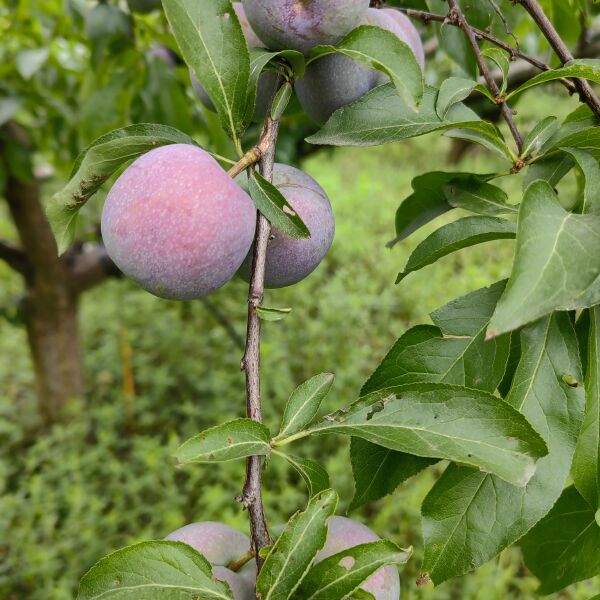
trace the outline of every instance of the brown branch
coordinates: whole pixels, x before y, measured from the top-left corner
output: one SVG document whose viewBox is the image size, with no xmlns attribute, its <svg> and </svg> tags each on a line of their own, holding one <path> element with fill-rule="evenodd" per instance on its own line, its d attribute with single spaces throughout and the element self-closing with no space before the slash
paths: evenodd
<svg viewBox="0 0 600 600">
<path fill-rule="evenodd" d="M 518 149 L 519 153 L 522 151 L 523 139 L 515 123 L 511 109 L 506 102 L 500 100 L 500 90 L 496 82 L 492 76 L 489 68 L 482 54 L 478 44 L 477 39 L 471 27 L 466 20 L 456 0 L 447 0 L 451 10 L 449 18 L 457 21 L 460 27 L 466 35 L 475 56 L 480 71 L 486 82 L 488 87 L 493 95 L 501 105 L 502 115 L 507 123 Z"/>
<path fill-rule="evenodd" d="M 489 33 L 471 26 L 474 36 L 478 39 L 487 41 L 501 48 L 510 54 L 512 58 L 520 58 L 542 71 L 552 70 L 550 66 L 542 61 L 529 55 Z M 428 24 L 433 21 L 442 23 L 457 27 L 461 27 L 459 23 L 448 16 L 440 15 L 420 10 L 400 8 L 409 17 L 421 20 L 423 23 Z M 571 93 L 578 91 L 573 82 L 567 79 L 561 79 L 560 81 Z"/>
<path fill-rule="evenodd" d="M 69 281 L 70 287 L 76 294 L 80 294 L 94 287 L 110 277 L 119 277 L 122 275 L 119 269 L 111 260 L 102 244 L 80 244 L 70 249 L 60 258 L 66 265 L 70 274 Z"/>
<path fill-rule="evenodd" d="M 0 240 L 0 260 L 2 260 L 14 270 L 23 275 L 26 274 L 30 267 L 26 254 L 17 246 L 5 240 Z"/>
<path fill-rule="evenodd" d="M 248 300 L 247 335 L 245 352 L 241 364 L 246 376 L 247 416 L 255 421 L 262 422 L 260 387 L 260 342 L 261 324 L 257 309 L 263 301 L 267 246 L 271 229 L 270 222 L 258 211 L 253 253 L 252 270 Z M 256 555 L 257 569 L 260 570 L 263 561 L 258 553 L 264 547 L 270 545 L 271 541 L 265 518 L 262 496 L 262 460 L 260 456 L 252 456 L 247 459 L 246 478 L 241 499 L 246 509 L 248 508 L 253 549 Z M 268 181 L 272 180 L 275 150 L 279 129 L 279 121 L 271 118 L 269 106 L 258 146 L 261 158 L 259 164 L 260 172 Z M 279 76 L 274 95 L 284 82 L 283 78 Z"/>
<path fill-rule="evenodd" d="M 574 59 L 573 55 L 560 36 L 544 12 L 542 8 L 536 0 L 515 0 L 523 6 L 533 19 L 563 64 L 564 64 Z M 600 116 L 600 101 L 594 92 L 588 81 L 581 79 L 573 79 L 574 84 L 579 94 L 581 101 L 588 105 L 597 116 Z"/>
</svg>

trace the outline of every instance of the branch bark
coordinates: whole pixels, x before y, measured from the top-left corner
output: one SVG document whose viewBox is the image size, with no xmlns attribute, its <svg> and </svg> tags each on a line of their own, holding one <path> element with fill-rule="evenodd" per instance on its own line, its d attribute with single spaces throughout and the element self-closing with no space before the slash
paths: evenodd
<svg viewBox="0 0 600 600">
<path fill-rule="evenodd" d="M 541 71 L 546 71 L 551 70 L 550 66 L 544 62 L 523 52 L 519 49 L 507 43 L 493 35 L 487 32 L 471 26 L 471 30 L 476 38 L 487 41 L 499 47 L 509 53 L 512 58 L 519 58 L 527 62 Z M 400 10 L 410 17 L 421 20 L 425 25 L 433 21 L 451 25 L 451 26 L 460 27 L 458 21 L 452 19 L 447 15 L 445 16 L 419 10 L 402 8 Z M 572 81 L 567 79 L 561 79 L 560 81 L 568 90 L 571 94 L 577 92 L 577 89 Z"/>
<path fill-rule="evenodd" d="M 537 0 L 515 0 L 523 6 L 533 19 L 563 64 L 574 59 L 573 55 L 560 36 L 544 12 Z M 574 84 L 579 94 L 581 101 L 587 104 L 596 115 L 600 117 L 600 101 L 596 95 L 588 81 L 580 79 L 573 79 Z"/>
<path fill-rule="evenodd" d="M 260 344 L 261 324 L 257 309 L 261 305 L 264 295 L 264 283 L 267 247 L 272 224 L 258 211 L 253 254 L 252 271 L 249 289 L 246 348 L 241 363 L 246 379 L 246 399 L 247 417 L 262 423 L 260 387 Z M 246 478 L 241 499 L 249 514 L 252 543 L 252 548 L 255 553 L 258 571 L 262 566 L 263 561 L 259 555 L 260 550 L 272 542 L 265 519 L 262 495 L 262 459 L 258 456 L 252 456 L 247 459 Z M 279 120 L 273 120 L 270 115 L 270 105 L 257 148 L 260 156 L 259 167 L 261 173 L 268 181 L 272 180 L 275 150 L 279 129 Z M 273 94 L 283 85 L 283 78 L 279 77 Z"/>
<path fill-rule="evenodd" d="M 466 20 L 456 0 L 448 0 L 448 4 L 451 10 L 449 17 L 456 19 L 460 27 L 466 35 L 475 56 L 480 71 L 493 95 L 500 103 L 500 91 L 482 54 L 475 35 L 472 28 Z M 502 101 L 501 106 L 502 115 L 506 121 L 520 153 L 523 146 L 523 139 L 518 129 L 514 120 L 512 111 L 506 102 Z"/>
<path fill-rule="evenodd" d="M 29 268 L 29 262 L 25 253 L 17 246 L 5 240 L 0 240 L 0 259 L 7 263 L 11 268 L 22 275 L 26 274 Z"/>
</svg>

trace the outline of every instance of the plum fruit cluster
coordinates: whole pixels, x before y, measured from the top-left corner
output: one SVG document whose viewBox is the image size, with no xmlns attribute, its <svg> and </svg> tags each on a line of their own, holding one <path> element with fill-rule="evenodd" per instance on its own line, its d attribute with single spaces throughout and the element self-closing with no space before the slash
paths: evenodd
<svg viewBox="0 0 600 600">
<path fill-rule="evenodd" d="M 213 565 L 213 574 L 216 579 L 226 582 L 230 587 L 235 600 L 256 600 L 256 566 L 250 555 L 251 544 L 248 537 L 239 531 L 219 522 L 199 522 L 187 525 L 169 534 L 165 539 L 172 541 L 179 541 L 187 544 L 203 555 Z M 361 523 L 345 517 L 334 516 L 329 518 L 326 544 L 315 557 L 315 564 L 320 562 L 333 555 L 358 545 L 376 541 L 380 539 L 373 531 Z M 400 581 L 397 569 L 393 566 L 383 567 L 372 575 L 361 585 L 361 589 L 373 595 L 376 600 L 397 600 L 400 596 Z"/>
<path fill-rule="evenodd" d="M 369 0 L 341 0 L 337 2 L 322 0 L 286 1 L 282 0 L 242 0 L 244 28 L 250 47 L 263 46 L 271 50 L 292 49 L 308 54 L 315 46 L 325 44 L 335 45 L 353 29 L 361 25 L 377 26 L 391 32 L 410 47 L 422 69 L 424 65 L 424 50 L 418 31 L 407 17 L 398 10 L 390 8 L 381 9 L 369 8 Z M 295 85 L 296 92 L 303 109 L 316 123 L 323 124 L 339 108 L 361 97 L 375 87 L 388 81 L 387 76 L 376 70 L 356 62 L 350 58 L 339 54 L 329 54 L 310 63 L 305 74 Z"/>
<path fill-rule="evenodd" d="M 174 144 L 152 150 L 134 161 L 115 182 L 106 198 L 101 221 L 102 235 L 108 254 L 121 271 L 146 290 L 160 297 L 175 300 L 194 299 L 208 295 L 223 286 L 239 271 L 248 280 L 252 258 L 252 245 L 256 223 L 256 210 L 250 197 L 226 172 L 209 153 L 194 145 Z M 326 255 L 333 241 L 334 219 L 330 203 L 324 191 L 310 176 L 295 168 L 279 164 L 275 166 L 274 181 L 291 206 L 304 221 L 312 236 L 299 241 L 274 228 L 269 242 L 265 277 L 267 287 L 281 287 L 291 285 L 303 279 L 315 269 Z"/>
</svg>

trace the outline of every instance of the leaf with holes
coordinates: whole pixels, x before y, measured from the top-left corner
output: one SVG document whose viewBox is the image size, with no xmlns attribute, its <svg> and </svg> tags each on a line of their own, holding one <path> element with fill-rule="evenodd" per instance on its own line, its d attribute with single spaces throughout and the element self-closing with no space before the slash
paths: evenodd
<svg viewBox="0 0 600 600">
<path fill-rule="evenodd" d="M 296 438 L 308 435 L 334 433 L 359 437 L 384 447 L 423 457 L 438 458 L 477 467 L 496 474 L 513 484 L 524 486 L 534 474 L 536 461 L 547 454 L 546 444 L 521 414 L 508 404 L 486 392 L 440 383 L 397 386 L 369 394 L 348 407 L 326 417 Z"/>
<path fill-rule="evenodd" d="M 384 540 L 360 544 L 344 550 L 325 559 L 311 568 L 304 579 L 295 596 L 299 600 L 341 600 L 346 598 L 350 595 L 373 574 L 383 567 L 390 565 L 404 564 L 408 561 L 412 553 L 412 549 L 403 550 L 391 542 Z"/>
<path fill-rule="evenodd" d="M 306 238 L 310 237 L 310 232 L 300 217 L 278 189 L 261 175 L 256 171 L 252 170 L 249 182 L 249 193 L 257 208 L 273 225 L 291 237 L 298 239 Z"/>
</svg>

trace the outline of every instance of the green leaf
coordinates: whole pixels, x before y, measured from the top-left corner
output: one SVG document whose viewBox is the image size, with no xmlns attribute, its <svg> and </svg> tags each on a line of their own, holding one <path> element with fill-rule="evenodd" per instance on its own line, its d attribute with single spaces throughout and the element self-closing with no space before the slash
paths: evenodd
<svg viewBox="0 0 600 600">
<path fill-rule="evenodd" d="M 585 380 L 586 404 L 582 429 L 578 441 L 573 463 L 572 474 L 575 486 L 592 508 L 596 509 L 600 508 L 600 307 L 597 306 L 590 310 L 589 340 L 587 346 L 587 371 Z"/>
<path fill-rule="evenodd" d="M 422 104 L 417 112 L 410 108 L 401 98 L 392 84 L 385 84 L 376 88 L 358 100 L 337 110 L 320 130 L 307 139 L 308 143 L 325 145 L 362 147 L 389 143 L 426 134 L 431 132 L 461 127 L 480 131 L 493 138 L 498 137 L 498 129 L 493 125 L 480 119 L 474 112 L 463 104 L 458 103 L 452 106 L 443 120 L 438 117 L 436 110 L 438 89 L 426 86 Z"/>
<path fill-rule="evenodd" d="M 353 30 L 340 42 L 336 46 L 328 45 L 318 46 L 312 50 L 308 63 L 328 54 L 337 53 L 348 57 L 367 66 L 378 70 L 389 76 L 397 91 L 406 104 L 414 109 L 419 105 L 423 97 L 424 87 L 423 77 L 421 69 L 410 46 L 399 39 L 396 34 L 381 28 L 368 25 L 362 25 Z"/>
<path fill-rule="evenodd" d="M 176 457 L 181 464 L 192 463 L 204 463 L 221 462 L 239 459 L 255 455 L 268 455 L 270 451 L 270 434 L 267 427 L 251 419 L 241 418 L 208 429 L 188 440 L 179 447 L 176 453 Z"/>
<path fill-rule="evenodd" d="M 281 88 L 276 92 L 271 109 L 271 118 L 274 120 L 279 120 L 287 108 L 293 92 L 293 87 L 289 82 L 285 82 Z"/>
<path fill-rule="evenodd" d="M 600 575 L 600 528 L 595 520 L 594 511 L 579 494 L 574 487 L 569 487 L 564 492 L 552 510 L 524 539 L 521 545 L 527 566 L 542 582 L 539 593 L 545 595 L 559 590 L 576 582 Z"/>
<path fill-rule="evenodd" d="M 523 189 L 526 190 L 534 181 L 541 180 L 545 181 L 552 186 L 556 186 L 561 179 L 573 168 L 574 164 L 572 157 L 565 153 L 560 152 L 545 157 L 535 162 L 528 167 L 523 182 Z"/>
<path fill-rule="evenodd" d="M 500 94 L 504 94 L 506 92 L 510 67 L 511 56 L 505 51 L 496 47 L 489 47 L 482 51 L 483 56 L 488 58 L 495 63 L 502 73 L 502 83 L 500 89 Z"/>
<path fill-rule="evenodd" d="M 252 170 L 249 182 L 249 193 L 257 208 L 273 225 L 291 237 L 298 239 L 310 237 L 310 232 L 300 217 L 278 189 L 255 170 Z"/>
<path fill-rule="evenodd" d="M 516 252 L 512 273 L 505 291 L 498 304 L 489 329 L 490 336 L 515 329 L 556 310 L 572 310 L 590 307 L 600 302 L 600 217 L 595 215 L 579 215 L 568 212 L 561 206 L 553 189 L 544 181 L 535 181 L 527 190 L 520 208 Z"/>
<path fill-rule="evenodd" d="M 382 447 L 354 436 L 351 440 L 350 454 L 355 486 L 355 493 L 348 510 L 353 510 L 368 503 L 380 499 L 393 492 L 400 484 L 429 466 L 436 463 L 437 459 L 419 457 Z"/>
<path fill-rule="evenodd" d="M 80 584 L 77 600 L 92 600 L 107 598 L 130 600 L 134 598 L 146 600 L 192 600 L 196 598 L 229 600 L 233 598 L 227 584 L 213 579 L 210 563 L 190 546 L 184 543 L 167 541 L 152 541 L 139 543 L 119 550 L 102 559 L 85 574 Z"/>
<path fill-rule="evenodd" d="M 521 158 L 524 158 L 530 155 L 534 156 L 538 155 L 544 144 L 555 134 L 558 129 L 558 120 L 555 116 L 550 116 L 537 123 L 536 125 L 527 135 L 524 140 L 521 154 Z"/>
<path fill-rule="evenodd" d="M 328 473 L 320 464 L 312 460 L 295 457 L 278 451 L 273 451 L 273 453 L 285 459 L 300 475 L 308 488 L 309 498 L 331 487 Z"/>
<path fill-rule="evenodd" d="M 318 563 L 309 570 L 295 596 L 300 600 L 329 600 L 346 598 L 350 595 L 367 579 L 384 566 L 395 564 L 403 564 L 408 561 L 412 553 L 412 549 L 403 550 L 391 542 L 380 539 L 380 541 L 357 545 L 329 557 Z"/>
<path fill-rule="evenodd" d="M 274 322 L 282 320 L 286 318 L 291 312 L 292 308 L 275 308 L 260 306 L 256 307 L 256 311 L 260 319 L 265 321 Z"/>
<path fill-rule="evenodd" d="M 461 249 L 489 241 L 501 239 L 513 239 L 516 234 L 516 226 L 513 222 L 496 217 L 469 216 L 445 225 L 435 231 L 417 246 L 409 258 L 403 272 L 399 273 L 395 283 L 400 282 L 409 274 L 435 262 L 441 258 Z"/>
<path fill-rule="evenodd" d="M 288 522 L 287 526 L 270 551 L 258 577 L 257 584 L 257 595 L 263 600 L 288 600 L 300 584 L 307 573 L 313 560 L 318 552 L 325 544 L 327 533 L 326 520 L 334 514 L 338 500 L 337 494 L 331 489 L 322 492 L 311 499 L 305 511 L 295 513 Z"/>
<path fill-rule="evenodd" d="M 525 485 L 535 471 L 535 462 L 547 453 L 546 445 L 521 414 L 503 401 L 485 392 L 444 384 L 435 383 L 397 386 L 369 394 L 348 407 L 328 416 L 306 431 L 304 435 L 334 433 L 359 437 L 384 447 L 418 456 L 444 459 L 485 469 L 516 485 Z"/>
<path fill-rule="evenodd" d="M 237 146 L 239 146 L 239 137 L 244 128 L 247 103 L 248 84 L 250 75 L 250 60 L 248 48 L 238 19 L 230 0 L 162 0 L 165 13 L 185 62 L 191 67 L 198 80 L 206 91 L 217 111 L 222 125 Z"/>
<path fill-rule="evenodd" d="M 412 180 L 413 194 L 404 200 L 397 210 L 396 214 L 395 223 L 397 237 L 387 245 L 391 247 L 406 238 L 421 227 L 452 208 L 448 203 L 444 193 L 444 186 L 456 176 L 464 176 L 468 178 L 468 174 L 461 174 L 437 172 L 432 172 L 417 177 Z"/>
<path fill-rule="evenodd" d="M 521 93 L 526 90 L 543 83 L 563 78 L 572 78 L 572 77 L 590 80 L 596 83 L 600 83 L 600 60 L 596 59 L 576 59 L 566 63 L 563 67 L 543 72 L 530 79 L 507 95 L 507 100 Z"/>
<path fill-rule="evenodd" d="M 475 80 L 458 77 L 451 77 L 444 80 L 440 87 L 436 105 L 436 112 L 439 118 L 443 120 L 452 106 L 466 99 L 470 95 L 477 85 Z"/>
<path fill-rule="evenodd" d="M 483 288 L 451 302 L 430 315 L 436 326 L 424 325 L 413 327 L 402 335 L 363 387 L 360 395 L 391 387 L 415 383 L 447 383 L 490 392 L 494 392 L 503 377 L 509 354 L 510 341 L 508 336 L 501 336 L 495 340 L 485 341 L 485 331 L 498 300 L 504 289 L 505 282 L 500 282 L 488 288 Z"/>
<path fill-rule="evenodd" d="M 291 65 L 295 78 L 303 76 L 305 65 L 305 58 L 301 53 L 293 50 L 274 51 L 270 51 L 258 48 L 254 48 L 250 50 L 250 73 L 248 82 L 247 101 L 244 123 L 246 125 L 252 121 L 255 112 L 257 91 L 259 78 L 262 72 L 269 63 L 279 65 L 281 59 L 285 59 L 286 63 Z"/>
<path fill-rule="evenodd" d="M 425 548 L 423 568 L 436 584 L 479 567 L 518 540 L 549 511 L 560 495 L 568 475 L 582 416 L 584 399 L 582 387 L 573 388 L 564 383 L 563 376 L 568 373 L 576 379 L 581 378 L 581 369 L 575 333 L 568 315 L 558 314 L 525 328 L 521 333 L 521 357 L 506 401 L 521 412 L 544 438 L 550 452 L 537 463 L 536 473 L 525 487 L 519 488 L 502 481 L 497 477 L 474 470 L 450 466 L 429 493 L 422 506 L 422 519 Z"/>
<path fill-rule="evenodd" d="M 494 131 L 488 129 L 481 131 L 471 127 L 466 128 L 460 128 L 447 130 L 444 134 L 446 137 L 468 141 L 481 145 L 492 152 L 514 163 L 517 157 L 510 149 L 506 143 L 502 135 L 498 130 Z"/>
<path fill-rule="evenodd" d="M 403 240 L 416 230 L 454 207 L 448 202 L 453 198 L 448 196 L 448 190 L 447 186 L 451 183 L 458 185 L 463 182 L 471 188 L 473 193 L 492 176 L 486 175 L 476 175 L 468 173 L 431 172 L 415 177 L 412 181 L 413 194 L 403 201 L 397 210 L 395 222 L 397 237 L 388 244 L 390 247 Z"/>
<path fill-rule="evenodd" d="M 330 390 L 334 379 L 334 375 L 330 373 L 321 373 L 304 382 L 293 391 L 286 405 L 279 433 L 277 437 L 280 438 L 288 436 L 300 431 L 312 421 L 316 414 L 322 401 L 326 397 Z"/>
<path fill-rule="evenodd" d="M 63 253 L 74 240 L 78 212 L 91 196 L 123 165 L 149 151 L 161 146 L 176 143 L 195 144 L 194 140 L 185 134 L 173 128 L 161 125 L 149 124 L 137 124 L 112 131 L 100 137 L 80 153 L 75 162 L 70 179 L 66 186 L 54 195 L 47 208 L 47 215 L 58 243 L 59 252 Z"/>
<path fill-rule="evenodd" d="M 600 168 L 597 161 L 592 155 L 585 151 L 577 148 L 562 148 L 562 150 L 572 156 L 582 173 L 585 181 L 583 202 L 581 208 L 581 213 L 587 213 L 596 215 L 600 215 L 600 197 L 599 193 L 600 187 Z"/>
<path fill-rule="evenodd" d="M 453 180 L 445 186 L 444 193 L 448 202 L 452 207 L 461 209 L 485 216 L 495 216 L 504 214 L 517 213 L 519 207 L 507 204 L 508 195 L 502 189 L 498 187 L 475 178 Z"/>
<path fill-rule="evenodd" d="M 430 315 L 437 327 L 425 325 L 413 327 L 400 338 L 361 390 L 361 395 L 396 385 L 420 382 L 445 382 L 493 392 L 501 381 L 505 373 L 511 340 L 507 335 L 485 342 L 485 331 L 498 299 L 504 288 L 504 281 L 490 287 L 479 290 L 448 304 Z M 356 489 L 351 508 L 376 500 L 390 493 L 404 481 L 436 461 L 382 448 L 358 438 L 353 438 L 351 445 L 351 459 Z"/>
</svg>

